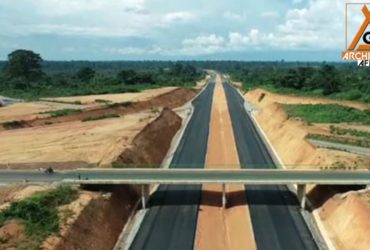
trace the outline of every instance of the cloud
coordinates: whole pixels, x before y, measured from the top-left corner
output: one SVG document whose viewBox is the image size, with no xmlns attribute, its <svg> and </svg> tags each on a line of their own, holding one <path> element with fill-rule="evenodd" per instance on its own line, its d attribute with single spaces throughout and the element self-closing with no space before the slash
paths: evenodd
<svg viewBox="0 0 370 250">
<path fill-rule="evenodd" d="M 145 34 L 150 31 L 150 25 L 155 22 L 158 18 L 151 16 L 146 7 L 146 2 L 143 0 L 119 0 L 115 1 L 101 0 L 17 0 L 17 3 L 11 0 L 0 0 L 0 29 L 8 35 L 21 35 L 44 34 L 69 35 L 112 36 L 121 36 Z"/>
<path fill-rule="evenodd" d="M 216 34 L 211 34 L 209 35 L 203 35 L 196 37 L 192 39 L 186 39 L 181 42 L 183 46 L 180 52 L 184 54 L 206 54 L 218 52 L 222 50 L 225 42 L 225 40 L 223 37 L 215 35 Z"/>
<path fill-rule="evenodd" d="M 177 23 L 185 23 L 191 21 L 195 19 L 195 15 L 192 13 L 184 11 L 179 11 L 181 12 L 174 12 L 168 13 L 164 16 L 162 21 L 166 24 Z"/>
<path fill-rule="evenodd" d="M 148 48 L 136 47 L 132 47 L 112 48 L 103 48 L 103 51 L 112 54 L 131 55 L 146 55 L 151 54 L 149 55 L 159 54 L 162 52 L 162 48 L 161 48 L 158 46 L 153 46 Z"/>
<path fill-rule="evenodd" d="M 267 12 L 262 12 L 261 15 L 261 17 L 266 18 L 273 18 L 271 19 L 279 17 L 279 13 L 275 11 L 265 11 Z"/>
<path fill-rule="evenodd" d="M 246 16 L 244 14 L 240 14 L 228 11 L 226 12 L 224 12 L 223 15 L 224 18 L 227 19 L 235 21 L 242 21 L 246 19 Z"/>
<path fill-rule="evenodd" d="M 53 55 L 60 53 L 60 58 L 64 57 L 63 50 L 55 51 L 55 48 L 76 48 L 76 53 L 92 55 L 99 54 L 102 59 L 116 54 L 133 55 L 166 55 L 197 55 L 227 52 L 247 52 L 261 50 L 302 50 L 306 51 L 319 50 L 342 50 L 344 46 L 344 14 L 345 6 L 342 0 L 306 0 L 272 1 L 266 10 L 266 2 L 247 0 L 232 6 L 225 0 L 221 0 L 215 3 L 210 0 L 181 2 L 177 1 L 155 0 L 55 0 L 0 0 L 0 55 L 9 52 L 14 44 L 37 49 L 39 53 Z M 351 30 L 356 30 L 363 21 L 362 12 L 351 8 L 349 21 Z M 142 44 L 132 40 L 121 44 L 129 37 L 137 37 L 148 41 Z M 100 46 L 96 52 L 89 53 L 93 43 L 99 41 Z M 208 8 L 200 8 L 204 4 Z M 363 0 L 348 0 L 354 2 Z M 53 41 L 58 41 L 57 47 Z M 251 2 L 255 7 L 251 8 Z"/>
</svg>

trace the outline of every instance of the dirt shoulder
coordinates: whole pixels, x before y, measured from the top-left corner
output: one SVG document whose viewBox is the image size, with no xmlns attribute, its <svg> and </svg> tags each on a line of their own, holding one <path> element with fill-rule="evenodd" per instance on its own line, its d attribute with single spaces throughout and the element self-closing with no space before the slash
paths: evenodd
<svg viewBox="0 0 370 250">
<path fill-rule="evenodd" d="M 203 185 L 202 199 L 198 217 L 195 247 L 197 249 L 256 249 L 249 213 L 244 193 L 244 187 L 241 185 L 227 185 L 227 209 L 222 209 L 222 187 L 219 185 Z M 210 127 L 206 163 L 206 168 L 222 168 L 229 167 L 230 169 L 239 168 L 239 161 L 234 138 L 231 120 L 228 110 L 226 98 L 221 82 L 220 76 L 217 76 L 212 107 Z"/>
</svg>

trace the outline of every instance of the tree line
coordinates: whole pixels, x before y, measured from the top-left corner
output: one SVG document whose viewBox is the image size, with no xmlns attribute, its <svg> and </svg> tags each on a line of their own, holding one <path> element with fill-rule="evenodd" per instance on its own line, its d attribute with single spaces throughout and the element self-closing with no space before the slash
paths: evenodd
<svg viewBox="0 0 370 250">
<path fill-rule="evenodd" d="M 35 99 L 40 97 L 99 94 L 111 93 L 132 92 L 140 91 L 142 89 L 163 86 L 193 86 L 195 82 L 204 77 L 204 72 L 200 69 L 194 66 L 184 62 L 142 62 L 144 63 L 135 62 L 45 62 L 40 55 L 32 51 L 26 50 L 16 50 L 8 55 L 8 61 L 0 64 L 2 68 L 0 72 L 0 95 L 4 95 L 18 98 Z"/>
<path fill-rule="evenodd" d="M 339 99 L 354 100 L 370 103 L 370 75 L 367 69 L 359 68 L 355 65 L 344 63 L 316 63 L 293 65 L 287 66 L 282 63 L 272 64 L 264 65 L 247 65 L 235 68 L 231 72 L 232 79 L 243 82 L 244 89 L 249 89 L 257 87 L 263 87 L 276 92 L 308 95 L 315 96 L 322 96 Z"/>
</svg>

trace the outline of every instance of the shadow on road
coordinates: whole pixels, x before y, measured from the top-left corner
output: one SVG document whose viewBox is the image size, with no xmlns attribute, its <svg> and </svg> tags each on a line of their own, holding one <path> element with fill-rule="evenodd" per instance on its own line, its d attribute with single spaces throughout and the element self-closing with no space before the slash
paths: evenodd
<svg viewBox="0 0 370 250">
<path fill-rule="evenodd" d="M 163 206 L 178 206 L 180 205 L 187 206 L 200 204 L 205 206 L 222 207 L 222 192 L 212 191 L 202 191 L 199 197 L 199 190 L 187 190 L 177 189 L 175 190 L 159 190 L 152 194 L 149 201 L 148 207 Z M 288 206 L 298 206 L 296 195 L 288 190 L 284 190 L 270 189 L 266 186 L 262 192 L 258 189 L 248 189 L 248 195 L 251 195 L 255 197 L 260 197 L 262 199 L 254 199 L 249 205 Z M 230 208 L 238 206 L 246 205 L 246 192 L 244 191 L 226 192 L 227 204 L 227 208 Z M 187 193 L 187 197 L 191 197 L 193 198 L 181 199 L 181 197 L 185 190 Z"/>
</svg>

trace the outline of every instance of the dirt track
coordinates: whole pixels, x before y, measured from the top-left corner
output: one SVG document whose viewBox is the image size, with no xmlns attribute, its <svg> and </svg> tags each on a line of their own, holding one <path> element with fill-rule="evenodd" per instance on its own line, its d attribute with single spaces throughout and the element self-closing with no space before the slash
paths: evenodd
<svg viewBox="0 0 370 250">
<path fill-rule="evenodd" d="M 71 102 L 69 103 L 78 102 L 84 104 L 96 104 L 96 100 L 104 101 L 108 101 L 113 103 L 128 102 L 128 101 L 132 102 L 136 102 L 148 100 L 160 95 L 177 89 L 177 87 L 161 87 L 163 88 L 149 89 L 136 93 L 129 93 L 107 94 L 98 95 L 76 96 L 65 97 L 49 98 L 43 98 L 42 100 L 62 102 Z"/>
<path fill-rule="evenodd" d="M 256 249 L 250 219 L 249 213 L 244 193 L 243 185 L 227 186 L 228 198 L 227 209 L 223 209 L 221 203 L 221 197 L 222 187 L 219 185 L 203 185 L 202 204 L 199 211 L 195 248 L 199 250 L 208 249 L 216 250 L 231 249 Z M 226 98 L 221 82 L 220 76 L 217 77 L 211 114 L 211 118 L 206 163 L 206 168 L 239 168 L 239 161 L 236 147 L 234 139 L 230 116 L 228 110 Z"/>
</svg>

